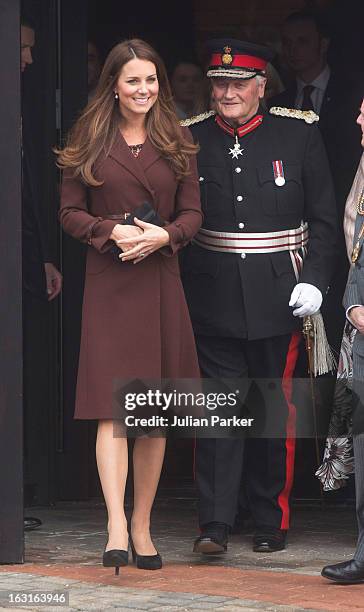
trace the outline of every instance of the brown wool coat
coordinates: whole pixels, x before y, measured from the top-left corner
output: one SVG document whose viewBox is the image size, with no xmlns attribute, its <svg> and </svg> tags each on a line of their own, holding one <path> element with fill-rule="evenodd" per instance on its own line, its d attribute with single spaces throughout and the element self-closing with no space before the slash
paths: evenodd
<svg viewBox="0 0 364 612">
<path fill-rule="evenodd" d="M 192 329 L 180 278 L 177 251 L 190 241 L 201 225 L 202 219 L 197 173 L 196 156 L 191 156 L 191 174 L 178 184 L 168 163 L 147 139 L 138 158 L 134 158 L 122 136 L 118 135 L 109 155 L 98 162 L 95 176 L 105 182 L 101 187 L 86 187 L 80 178 L 74 178 L 71 170 L 65 170 L 62 183 L 60 221 L 65 231 L 76 239 L 89 244 L 87 258 L 82 320 L 82 329 L 76 399 L 75 418 L 82 419 L 113 418 L 112 393 L 114 381 L 118 379 L 132 379 L 136 377 L 163 378 L 191 378 L 200 376 Z M 109 237 L 115 224 L 120 222 L 115 216 L 130 212 L 148 200 L 167 223 L 165 228 L 170 235 L 170 244 L 136 265 L 130 262 L 122 262 L 109 252 L 114 243 Z M 187 130 L 185 135 L 192 140 Z"/>
</svg>

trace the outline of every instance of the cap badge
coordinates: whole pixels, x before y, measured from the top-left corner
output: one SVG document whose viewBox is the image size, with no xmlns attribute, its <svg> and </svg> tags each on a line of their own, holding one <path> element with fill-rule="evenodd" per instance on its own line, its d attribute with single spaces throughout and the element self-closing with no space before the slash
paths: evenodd
<svg viewBox="0 0 364 612">
<path fill-rule="evenodd" d="M 223 50 L 224 50 L 224 53 L 222 55 L 222 61 L 223 65 L 228 65 L 232 64 L 233 60 L 233 56 L 231 54 L 231 47 L 227 46 L 225 46 Z"/>
</svg>

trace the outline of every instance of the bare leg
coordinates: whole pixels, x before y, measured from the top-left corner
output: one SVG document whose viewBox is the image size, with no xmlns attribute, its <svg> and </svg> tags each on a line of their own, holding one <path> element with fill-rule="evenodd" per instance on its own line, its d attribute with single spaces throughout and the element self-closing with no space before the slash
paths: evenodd
<svg viewBox="0 0 364 612">
<path fill-rule="evenodd" d="M 127 439 L 122 437 L 114 437 L 113 420 L 100 420 L 98 426 L 96 449 L 97 466 L 108 513 L 108 529 L 109 537 L 106 550 L 117 549 L 127 550 L 128 546 L 128 542 L 127 523 L 124 508 L 124 502 L 125 490 L 128 468 L 128 462 Z"/>
<path fill-rule="evenodd" d="M 153 555 L 157 552 L 152 542 L 150 534 L 150 515 L 156 492 L 159 480 L 164 457 L 166 441 L 165 438 L 149 437 L 145 437 L 136 439 L 134 447 L 133 457 L 134 473 L 134 507 L 131 522 L 131 528 L 134 545 L 137 552 L 141 555 Z"/>
</svg>

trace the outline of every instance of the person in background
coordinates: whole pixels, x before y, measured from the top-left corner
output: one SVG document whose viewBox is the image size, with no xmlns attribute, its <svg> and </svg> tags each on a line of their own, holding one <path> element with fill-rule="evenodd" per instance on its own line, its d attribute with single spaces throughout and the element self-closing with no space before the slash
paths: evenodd
<svg viewBox="0 0 364 612">
<path fill-rule="evenodd" d="M 93 41 L 88 41 L 87 55 L 88 85 L 88 99 L 90 100 L 93 94 L 98 82 L 101 73 L 102 65 L 99 51 L 96 45 Z"/>
<path fill-rule="evenodd" d="M 36 42 L 35 27 L 28 17 L 22 16 L 20 31 L 20 62 L 22 94 L 22 250 L 23 314 L 23 376 L 24 420 L 24 479 L 25 491 L 24 498 L 25 504 L 30 503 L 31 497 L 28 492 L 34 487 L 36 479 L 34 475 L 35 471 L 33 449 L 30 441 L 32 428 L 37 427 L 42 417 L 39 407 L 41 381 L 36 376 L 44 377 L 38 366 L 35 375 L 32 369 L 35 351 L 34 343 L 40 340 L 35 336 L 33 314 L 40 318 L 45 310 L 42 310 L 44 301 L 52 302 L 62 290 L 62 276 L 55 264 L 53 249 L 49 239 L 49 231 L 44 213 L 40 207 L 40 185 L 39 170 L 37 166 L 37 155 L 34 145 L 33 116 L 25 95 L 27 92 L 24 74 L 33 65 L 33 49 Z M 40 519 L 29 516 L 24 516 L 24 528 L 27 532 L 41 525 Z"/>
<path fill-rule="evenodd" d="M 191 61 L 181 61 L 176 64 L 171 73 L 171 86 L 176 108 L 177 114 L 180 119 L 184 119 L 203 112 L 207 110 L 208 106 L 207 99 L 207 82 L 204 76 L 202 68 L 196 63 Z"/>
<path fill-rule="evenodd" d="M 309 10 L 303 10 L 289 15 L 283 23 L 282 32 L 282 49 L 287 64 L 294 76 L 293 84 L 279 95 L 269 99 L 269 107 L 285 107 L 306 110 L 313 110 L 320 118 L 318 125 L 322 135 L 329 161 L 335 189 L 337 217 L 340 229 L 335 272 L 322 308 L 328 339 L 337 356 L 340 350 L 342 333 L 345 321 L 341 305 L 348 273 L 348 264 L 345 254 L 345 240 L 342 228 L 345 204 L 361 154 L 357 139 L 355 120 L 362 93 L 358 90 L 356 74 L 351 74 L 349 65 L 344 76 L 341 71 L 337 75 L 328 62 L 328 54 L 330 42 L 330 34 L 326 23 L 320 14 Z"/>
<path fill-rule="evenodd" d="M 62 276 L 52 260 L 52 249 L 49 243 L 49 234 L 44 217 L 39 207 L 39 188 L 36 173 L 33 167 L 35 155 L 32 149 L 32 136 L 28 131 L 32 119 L 23 103 L 22 110 L 22 137 L 23 169 L 23 257 L 24 279 L 25 286 L 34 293 L 41 294 L 45 291 L 50 302 L 60 293 L 62 286 Z M 27 68 L 33 64 L 33 57 L 32 53 L 35 42 L 35 30 L 33 24 L 23 17 L 21 24 L 21 69 L 22 75 Z"/>
<path fill-rule="evenodd" d="M 267 81 L 264 98 L 266 103 L 272 98 L 278 95 L 284 91 L 284 87 L 281 79 L 278 72 L 272 63 L 268 63 L 267 66 L 266 73 Z"/>
<path fill-rule="evenodd" d="M 348 584 L 364 583 L 364 426 L 364 395 L 363 391 L 364 369 L 364 253 L 363 245 L 364 237 L 364 184 L 363 175 L 359 167 L 354 190 L 351 195 L 356 195 L 356 213 L 355 229 L 351 257 L 352 265 L 344 298 L 344 304 L 347 318 L 357 330 L 352 347 L 353 367 L 353 388 L 354 400 L 357 404 L 353 417 L 353 437 L 355 464 L 356 508 L 359 532 L 356 550 L 353 559 L 323 567 L 322 576 L 337 583 Z M 361 128 L 361 144 L 364 149 L 364 98 L 357 121 Z M 351 229 L 348 233 L 348 246 L 351 242 Z M 353 208 L 350 201 L 349 206 Z"/>
</svg>

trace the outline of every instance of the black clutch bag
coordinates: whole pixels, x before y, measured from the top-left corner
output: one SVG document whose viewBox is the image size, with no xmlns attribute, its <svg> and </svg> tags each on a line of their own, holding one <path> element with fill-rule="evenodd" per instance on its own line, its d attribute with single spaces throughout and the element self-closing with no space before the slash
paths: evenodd
<svg viewBox="0 0 364 612">
<path fill-rule="evenodd" d="M 135 217 L 145 222 L 162 227 L 166 224 L 149 202 L 144 202 L 139 206 L 131 213 L 127 217 L 124 224 L 131 225 L 135 225 L 134 220 Z"/>
<path fill-rule="evenodd" d="M 154 209 L 149 202 L 144 202 L 125 218 L 122 224 L 131 225 L 136 225 L 134 221 L 135 217 L 145 222 L 162 227 L 166 224 L 164 221 Z M 119 254 L 122 252 L 117 245 L 113 245 L 109 251 L 116 256 L 119 260 Z"/>
</svg>

